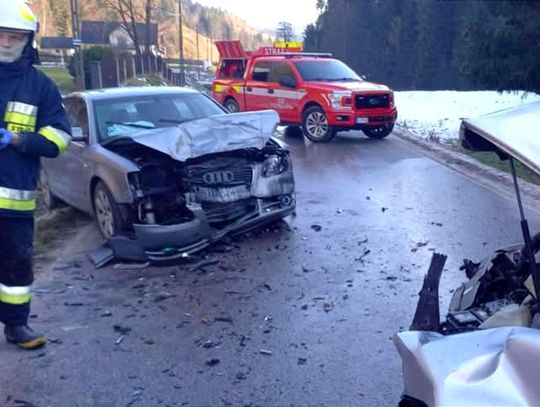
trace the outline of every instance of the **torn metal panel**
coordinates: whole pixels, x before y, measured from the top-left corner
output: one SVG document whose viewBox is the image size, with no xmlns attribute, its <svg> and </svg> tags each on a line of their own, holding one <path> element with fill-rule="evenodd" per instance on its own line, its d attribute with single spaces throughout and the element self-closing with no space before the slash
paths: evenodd
<svg viewBox="0 0 540 407">
<path fill-rule="evenodd" d="M 540 330 L 520 327 L 506 327 L 447 336 L 432 332 L 422 332 L 412 331 L 399 333 L 394 336 L 394 342 L 402 358 L 406 395 L 421 400 L 431 407 L 448 406 L 527 406 L 540 405 L 540 389 L 537 384 L 540 373 Z"/>
</svg>

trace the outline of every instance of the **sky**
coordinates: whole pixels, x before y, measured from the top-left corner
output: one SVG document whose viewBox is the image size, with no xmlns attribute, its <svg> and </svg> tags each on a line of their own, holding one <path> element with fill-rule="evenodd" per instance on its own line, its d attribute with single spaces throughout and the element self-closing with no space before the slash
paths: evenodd
<svg viewBox="0 0 540 407">
<path fill-rule="evenodd" d="M 251 26 L 255 28 L 268 29 L 274 30 L 278 27 L 278 23 L 282 21 L 286 21 L 292 24 L 295 29 L 295 34 L 300 36 L 301 40 L 305 26 L 315 21 L 318 15 L 316 8 L 316 0 L 195 0 L 193 1 L 204 5 L 223 9 L 245 20 Z"/>
</svg>

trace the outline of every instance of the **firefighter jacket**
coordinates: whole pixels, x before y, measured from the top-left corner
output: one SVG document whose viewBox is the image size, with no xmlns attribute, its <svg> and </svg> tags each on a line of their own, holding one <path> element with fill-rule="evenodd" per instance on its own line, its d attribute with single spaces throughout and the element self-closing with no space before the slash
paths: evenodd
<svg viewBox="0 0 540 407">
<path fill-rule="evenodd" d="M 0 63 L 0 126 L 14 133 L 19 133 L 21 137 L 20 142 L 17 146 L 10 145 L 0 151 L 0 216 L 32 216 L 35 208 L 35 191 L 39 175 L 41 157 L 53 158 L 65 151 L 70 140 L 70 127 L 62 103 L 61 96 L 56 86 L 44 73 L 33 67 L 35 52 L 31 46 L 27 45 L 21 58 L 12 63 Z"/>
</svg>

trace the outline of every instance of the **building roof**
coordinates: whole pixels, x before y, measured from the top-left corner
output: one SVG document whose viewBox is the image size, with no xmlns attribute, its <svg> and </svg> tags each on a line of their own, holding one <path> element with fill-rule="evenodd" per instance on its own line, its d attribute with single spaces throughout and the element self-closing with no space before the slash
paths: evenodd
<svg viewBox="0 0 540 407">
<path fill-rule="evenodd" d="M 40 44 L 40 49 L 69 49 L 73 48 L 72 37 L 41 37 Z"/>
<path fill-rule="evenodd" d="M 114 21 L 82 21 L 81 34 L 81 39 L 83 44 L 109 44 L 109 37 L 111 33 L 120 27 L 122 27 L 122 23 Z M 146 24 L 144 23 L 136 23 L 136 30 L 140 45 L 157 45 L 158 41 L 158 26 L 155 22 L 150 24 L 150 37 L 148 41 L 147 35 Z"/>
</svg>

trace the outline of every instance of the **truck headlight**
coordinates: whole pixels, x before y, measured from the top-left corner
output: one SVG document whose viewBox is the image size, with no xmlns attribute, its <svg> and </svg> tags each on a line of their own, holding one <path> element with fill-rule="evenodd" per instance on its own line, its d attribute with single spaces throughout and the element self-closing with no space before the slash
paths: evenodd
<svg viewBox="0 0 540 407">
<path fill-rule="evenodd" d="M 268 177 L 280 174 L 287 170 L 289 166 L 289 162 L 288 157 L 280 155 L 271 155 L 263 162 L 262 169 L 262 174 L 264 177 Z"/>
<path fill-rule="evenodd" d="M 345 103 L 345 100 L 346 101 L 352 97 L 352 92 L 334 92 L 327 95 L 329 100 L 330 106 L 335 109 L 343 108 L 345 106 L 350 107 L 350 103 Z"/>
</svg>

